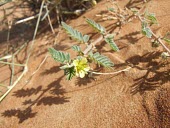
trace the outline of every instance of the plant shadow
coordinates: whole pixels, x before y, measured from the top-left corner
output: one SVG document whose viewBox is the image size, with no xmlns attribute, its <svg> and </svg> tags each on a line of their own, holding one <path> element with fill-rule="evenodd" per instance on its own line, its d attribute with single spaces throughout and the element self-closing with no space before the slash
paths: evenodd
<svg viewBox="0 0 170 128">
<path fill-rule="evenodd" d="M 168 61 L 165 61 L 155 60 L 160 58 L 161 52 L 149 52 L 151 53 L 147 53 L 142 56 L 134 56 L 128 59 L 127 62 L 128 63 L 132 64 L 134 67 L 135 68 L 139 70 L 146 70 L 146 71 L 145 75 L 139 78 L 135 79 L 134 78 L 135 85 L 134 83 L 131 87 L 131 92 L 133 95 L 137 93 L 144 94 L 144 92 L 148 91 L 152 91 L 164 84 L 170 81 L 170 69 L 168 69 L 168 70 L 164 68 L 165 66 L 170 64 Z M 145 64 L 145 68 L 141 67 L 137 64 L 141 63 Z"/>
<path fill-rule="evenodd" d="M 144 37 L 144 36 L 139 37 L 140 34 L 141 36 L 141 32 L 139 31 L 135 31 L 137 32 L 133 32 L 123 36 L 116 40 L 114 41 L 126 40 L 132 44 L 134 44 L 138 41 Z"/>
<path fill-rule="evenodd" d="M 1 114 L 3 115 L 1 116 L 9 117 L 13 117 L 14 116 L 18 118 L 19 119 L 19 123 L 21 123 L 30 118 L 32 118 L 36 116 L 37 112 L 32 112 L 32 109 L 31 108 L 27 108 L 23 110 L 11 109 L 12 110 L 7 110 Z"/>
<path fill-rule="evenodd" d="M 13 96 L 18 97 L 16 98 L 30 97 L 34 95 L 35 96 L 37 96 L 37 98 L 33 100 L 31 98 L 26 100 L 22 103 L 24 107 L 24 109 L 12 109 L 4 111 L 1 115 L 5 117 L 11 118 L 9 117 L 15 117 L 19 119 L 19 123 L 23 123 L 27 119 L 35 117 L 38 112 L 34 112 L 33 109 L 33 107 L 43 105 L 47 105 L 49 106 L 54 105 L 63 104 L 67 102 L 69 102 L 69 97 L 67 97 L 64 95 L 65 91 L 66 90 L 62 88 L 60 84 L 62 78 L 61 76 L 58 80 L 54 81 L 48 85 L 44 90 L 41 85 L 36 88 L 24 89 L 19 90 L 14 92 Z"/>
<path fill-rule="evenodd" d="M 89 77 L 90 76 L 86 76 L 86 77 L 82 79 L 83 78 L 77 78 L 75 84 L 79 86 L 86 86 L 91 83 L 95 81 L 96 80 L 95 76 Z"/>
</svg>

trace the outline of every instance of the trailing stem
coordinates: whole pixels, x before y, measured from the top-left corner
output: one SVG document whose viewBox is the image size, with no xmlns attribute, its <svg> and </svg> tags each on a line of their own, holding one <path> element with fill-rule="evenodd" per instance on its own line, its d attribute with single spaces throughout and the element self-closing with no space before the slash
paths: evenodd
<svg viewBox="0 0 170 128">
<path fill-rule="evenodd" d="M 151 33 L 154 38 L 157 39 L 157 40 L 168 53 L 170 54 L 170 49 L 165 45 L 160 37 L 158 37 L 151 29 Z M 144 22 L 144 21 L 140 15 L 138 13 L 137 15 L 138 19 L 142 22 Z"/>
</svg>

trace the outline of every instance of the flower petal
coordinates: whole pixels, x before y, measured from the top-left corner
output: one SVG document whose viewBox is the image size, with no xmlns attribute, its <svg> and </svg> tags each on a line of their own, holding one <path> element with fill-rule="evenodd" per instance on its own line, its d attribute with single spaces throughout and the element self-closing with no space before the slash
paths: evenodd
<svg viewBox="0 0 170 128">
<path fill-rule="evenodd" d="M 85 72 L 83 71 L 81 71 L 79 72 L 80 78 L 84 78 L 85 74 Z"/>
<path fill-rule="evenodd" d="M 84 57 L 80 57 L 75 60 L 73 62 L 74 67 L 76 72 L 76 76 L 80 77 L 81 78 L 85 77 L 85 73 L 86 75 L 88 70 L 89 72 L 90 68 L 91 67 L 89 67 L 87 59 Z"/>
</svg>

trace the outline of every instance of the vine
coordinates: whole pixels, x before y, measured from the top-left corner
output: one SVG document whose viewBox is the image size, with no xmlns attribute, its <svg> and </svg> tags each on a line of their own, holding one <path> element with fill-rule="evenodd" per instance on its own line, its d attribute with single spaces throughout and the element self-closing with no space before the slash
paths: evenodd
<svg viewBox="0 0 170 128">
<path fill-rule="evenodd" d="M 68 33 L 69 36 L 77 41 L 86 45 L 86 50 L 82 51 L 81 47 L 76 45 L 72 46 L 72 49 L 77 52 L 77 57 L 75 58 L 71 58 L 69 53 L 64 53 L 60 51 L 58 51 L 52 48 L 49 48 L 49 52 L 54 60 L 64 65 L 59 68 L 64 70 L 66 77 L 67 75 L 67 80 L 70 80 L 75 76 L 82 78 L 84 78 L 88 73 L 101 74 L 106 75 L 119 73 L 123 71 L 128 71 L 131 67 L 115 72 L 111 73 L 104 73 L 94 72 L 92 68 L 90 67 L 90 63 L 95 63 L 100 66 L 100 65 L 106 68 L 111 68 L 115 65 L 114 64 L 109 58 L 94 50 L 97 43 L 103 40 L 109 45 L 114 52 L 120 51 L 118 47 L 114 41 L 114 33 L 108 33 L 105 28 L 91 19 L 86 19 L 87 24 L 92 27 L 95 31 L 101 35 L 97 40 L 93 42 L 91 41 L 89 36 L 88 35 L 84 35 L 80 32 L 63 22 L 62 21 L 62 26 L 64 30 Z M 141 10 L 131 9 L 121 9 L 118 5 L 114 3 L 115 7 L 113 8 L 106 8 L 110 15 L 95 15 L 101 17 L 105 20 L 118 20 L 117 25 L 119 25 L 121 30 L 122 25 L 131 22 L 133 19 L 138 18 L 141 23 L 141 33 L 148 38 L 153 39 L 153 44 L 157 44 L 157 46 L 161 45 L 165 50 L 161 55 L 162 59 L 167 59 L 170 55 L 170 49 L 163 43 L 166 42 L 170 45 L 170 39 L 167 38 L 168 33 L 163 37 L 158 36 L 151 30 L 150 26 L 155 25 L 153 24 L 158 24 L 158 22 L 154 13 L 149 13 L 151 12 L 145 11 L 144 13 L 140 13 L 143 8 Z"/>
</svg>

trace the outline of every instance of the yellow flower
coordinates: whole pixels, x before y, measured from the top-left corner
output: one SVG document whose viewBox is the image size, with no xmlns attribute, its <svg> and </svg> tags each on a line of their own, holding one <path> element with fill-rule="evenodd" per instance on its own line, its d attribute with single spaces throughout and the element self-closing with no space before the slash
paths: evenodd
<svg viewBox="0 0 170 128">
<path fill-rule="evenodd" d="M 96 0 L 93 0 L 91 1 L 93 6 L 95 6 L 97 4 Z"/>
<path fill-rule="evenodd" d="M 88 65 L 87 59 L 83 57 L 82 57 L 80 58 L 79 58 L 73 61 L 73 64 L 75 68 L 76 73 L 76 77 L 77 76 L 81 78 L 82 78 L 86 75 L 84 74 L 88 74 L 87 73 L 90 69 L 90 67 Z"/>
</svg>

